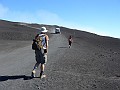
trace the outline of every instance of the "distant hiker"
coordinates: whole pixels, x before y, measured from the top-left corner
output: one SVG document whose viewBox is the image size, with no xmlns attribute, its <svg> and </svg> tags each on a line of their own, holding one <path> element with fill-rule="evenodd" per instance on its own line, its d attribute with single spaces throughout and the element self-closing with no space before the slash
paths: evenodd
<svg viewBox="0 0 120 90">
<path fill-rule="evenodd" d="M 46 32 L 49 30 L 46 30 L 46 27 L 41 27 L 41 33 L 36 35 L 34 40 L 33 41 L 34 45 L 32 45 L 32 49 L 36 51 L 35 52 L 36 63 L 33 69 L 31 76 L 34 77 L 35 77 L 36 70 L 40 64 L 40 79 L 44 74 L 43 75 L 44 72 L 45 64 L 47 61 L 48 46 L 48 42 L 49 38 L 47 34 L 46 36 Z M 35 45 L 36 42 L 36 47 Z"/>
<path fill-rule="evenodd" d="M 70 49 L 73 41 L 71 34 L 68 39 L 69 45 L 69 47 Z"/>
</svg>

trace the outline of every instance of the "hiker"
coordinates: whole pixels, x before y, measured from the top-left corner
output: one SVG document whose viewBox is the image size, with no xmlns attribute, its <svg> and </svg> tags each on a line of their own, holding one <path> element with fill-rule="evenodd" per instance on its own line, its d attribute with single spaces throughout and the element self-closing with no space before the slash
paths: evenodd
<svg viewBox="0 0 120 90">
<path fill-rule="evenodd" d="M 49 38 L 47 34 L 45 33 L 49 30 L 46 30 L 46 27 L 41 27 L 41 33 L 36 35 L 34 40 L 36 41 L 38 46 L 37 45 L 38 49 L 35 50 L 35 53 L 36 63 L 33 69 L 31 76 L 34 77 L 35 77 L 36 70 L 40 64 L 40 79 L 44 74 L 43 75 L 44 71 L 45 65 L 47 61 L 48 46 L 48 42 Z"/>
<path fill-rule="evenodd" d="M 69 45 L 69 47 L 70 49 L 73 41 L 71 34 L 68 39 Z"/>
</svg>

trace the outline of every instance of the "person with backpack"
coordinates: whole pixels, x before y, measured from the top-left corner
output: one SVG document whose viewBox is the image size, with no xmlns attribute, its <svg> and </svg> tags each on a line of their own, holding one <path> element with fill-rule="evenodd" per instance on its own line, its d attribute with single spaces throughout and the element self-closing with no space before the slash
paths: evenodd
<svg viewBox="0 0 120 90">
<path fill-rule="evenodd" d="M 45 33 L 49 30 L 46 30 L 46 27 L 41 27 L 41 33 L 36 35 L 34 41 L 33 39 L 32 49 L 35 50 L 35 51 L 36 65 L 35 63 L 34 67 L 32 71 L 31 77 L 34 78 L 35 76 L 36 70 L 40 64 L 40 79 L 42 76 L 46 76 L 43 74 L 44 72 L 45 65 L 47 61 L 48 46 L 48 42 L 49 38 L 47 34 Z"/>
<path fill-rule="evenodd" d="M 68 39 L 69 45 L 69 47 L 70 49 L 73 41 L 71 34 Z"/>
</svg>

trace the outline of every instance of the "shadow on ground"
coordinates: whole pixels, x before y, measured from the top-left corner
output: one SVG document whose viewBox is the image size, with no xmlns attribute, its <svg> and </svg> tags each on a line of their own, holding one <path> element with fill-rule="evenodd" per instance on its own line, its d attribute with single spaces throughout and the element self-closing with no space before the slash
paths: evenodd
<svg viewBox="0 0 120 90">
<path fill-rule="evenodd" d="M 10 80 L 20 79 L 23 78 L 23 80 L 28 80 L 32 79 L 31 76 L 20 75 L 16 75 L 14 76 L 0 76 L 0 82 Z"/>
</svg>

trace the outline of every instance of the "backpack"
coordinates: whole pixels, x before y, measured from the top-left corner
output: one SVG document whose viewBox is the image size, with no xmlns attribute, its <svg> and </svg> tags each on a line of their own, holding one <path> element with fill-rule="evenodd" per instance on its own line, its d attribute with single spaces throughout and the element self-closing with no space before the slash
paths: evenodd
<svg viewBox="0 0 120 90">
<path fill-rule="evenodd" d="M 43 43 L 43 39 L 42 38 L 43 36 L 39 36 L 39 34 L 36 35 L 35 39 L 33 40 L 32 47 L 33 50 L 40 50 L 40 49 L 43 49 L 43 47 L 45 43 Z M 45 42 L 46 42 L 46 37 L 45 37 Z M 45 35 L 44 35 L 45 36 Z"/>
<path fill-rule="evenodd" d="M 37 42 L 34 38 L 33 40 L 32 47 L 33 50 L 39 50 L 38 47 Z"/>
</svg>

